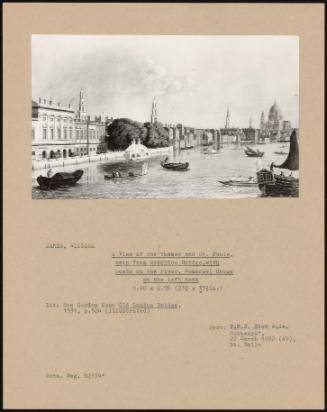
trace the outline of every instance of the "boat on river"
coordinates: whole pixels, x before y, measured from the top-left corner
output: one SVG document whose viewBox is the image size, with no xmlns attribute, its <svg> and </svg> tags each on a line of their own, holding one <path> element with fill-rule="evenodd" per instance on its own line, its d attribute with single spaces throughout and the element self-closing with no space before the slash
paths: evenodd
<svg viewBox="0 0 327 412">
<path fill-rule="evenodd" d="M 51 177 L 45 176 L 41 176 L 43 175 L 38 176 L 37 181 L 41 189 L 48 190 L 55 189 L 61 187 L 73 186 L 79 181 L 83 174 L 83 170 L 77 170 L 71 173 L 65 172 L 59 172 L 55 174 Z"/>
<path fill-rule="evenodd" d="M 210 148 L 209 147 L 205 147 L 202 152 L 204 154 L 218 154 L 219 152 L 218 148 L 215 146 L 214 146 Z"/>
<path fill-rule="evenodd" d="M 104 179 L 107 180 L 117 179 L 126 177 L 130 178 L 133 177 L 137 177 L 146 175 L 148 171 L 148 164 L 146 163 L 145 162 L 142 166 L 142 168 L 141 173 L 135 173 L 132 171 L 128 171 L 126 175 L 124 177 L 120 171 L 114 171 L 110 174 L 104 174 Z"/>
<path fill-rule="evenodd" d="M 182 147 L 179 149 L 184 150 L 189 150 L 194 148 L 194 146 L 184 146 L 186 147 Z"/>
<path fill-rule="evenodd" d="M 218 181 L 224 185 L 229 186 L 233 186 L 250 187 L 257 186 L 258 182 L 252 177 L 248 177 L 250 178 L 247 180 L 234 180 L 220 181 Z"/>
<path fill-rule="evenodd" d="M 189 164 L 188 162 L 183 163 L 181 162 L 174 162 L 162 161 L 160 163 L 163 168 L 174 171 L 184 171 L 188 170 Z"/>
<path fill-rule="evenodd" d="M 293 177 L 293 172 L 298 172 L 299 168 L 299 155 L 298 140 L 295 128 L 290 138 L 289 152 L 285 161 L 280 165 L 276 165 L 272 162 L 269 170 L 263 169 L 257 172 L 258 186 L 264 195 L 269 196 L 278 196 L 299 197 L 299 178 L 294 176 Z M 279 174 L 275 173 L 274 168 L 284 169 Z M 290 172 L 289 176 L 285 176 L 285 171 Z"/>
<path fill-rule="evenodd" d="M 203 154 L 211 155 L 212 154 L 218 154 L 219 152 L 219 151 L 215 149 L 213 149 L 209 150 L 203 151 Z"/>
<path fill-rule="evenodd" d="M 249 157 L 262 157 L 264 154 L 264 152 L 260 152 L 257 148 L 257 150 L 255 150 L 247 146 L 246 147 L 245 154 Z"/>
</svg>

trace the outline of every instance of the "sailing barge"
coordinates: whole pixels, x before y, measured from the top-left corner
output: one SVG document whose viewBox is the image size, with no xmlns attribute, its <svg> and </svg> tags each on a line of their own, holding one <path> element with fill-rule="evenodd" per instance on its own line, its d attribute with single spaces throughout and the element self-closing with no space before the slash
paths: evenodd
<svg viewBox="0 0 327 412">
<path fill-rule="evenodd" d="M 290 146 L 288 156 L 284 162 L 280 165 L 275 165 L 271 162 L 270 170 L 263 169 L 257 172 L 258 186 L 262 193 L 267 196 L 276 196 L 299 197 L 299 179 L 293 176 L 292 173 L 299 170 L 299 152 L 297 135 L 295 130 L 293 130 L 290 140 Z M 274 168 L 284 169 L 290 172 L 290 176 L 285 176 L 284 172 L 282 171 L 278 174 L 274 172 Z"/>
</svg>

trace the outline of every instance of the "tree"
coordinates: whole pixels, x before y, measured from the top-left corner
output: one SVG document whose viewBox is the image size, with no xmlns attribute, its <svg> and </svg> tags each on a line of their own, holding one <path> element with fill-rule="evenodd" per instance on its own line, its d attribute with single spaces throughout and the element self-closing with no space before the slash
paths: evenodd
<svg viewBox="0 0 327 412">
<path fill-rule="evenodd" d="M 107 144 L 109 150 L 124 150 L 132 143 L 133 139 L 137 140 L 140 139 L 141 143 L 150 148 L 161 147 L 165 147 L 169 145 L 169 134 L 167 129 L 160 123 L 151 124 L 150 122 L 144 123 L 137 122 L 127 118 L 120 118 L 115 120 L 107 127 Z"/>
<path fill-rule="evenodd" d="M 168 131 L 161 123 L 157 122 L 153 124 L 148 122 L 143 125 L 147 129 L 147 133 L 145 141 L 145 145 L 150 148 L 161 147 L 165 147 L 169 145 L 169 133 Z"/>
<path fill-rule="evenodd" d="M 140 139 L 142 144 L 145 141 L 146 131 L 142 123 L 137 122 L 130 119 L 124 118 L 119 118 L 121 119 L 116 119 L 108 126 L 107 131 L 108 136 L 107 138 L 108 150 L 125 150 L 132 142 L 134 138 L 136 140 Z"/>
</svg>

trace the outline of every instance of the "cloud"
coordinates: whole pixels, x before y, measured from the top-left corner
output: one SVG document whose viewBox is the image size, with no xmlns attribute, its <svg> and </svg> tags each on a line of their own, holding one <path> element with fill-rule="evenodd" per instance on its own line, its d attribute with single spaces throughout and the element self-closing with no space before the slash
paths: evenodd
<svg viewBox="0 0 327 412">
<path fill-rule="evenodd" d="M 175 75 L 169 72 L 167 68 L 161 65 L 157 64 L 152 60 L 147 58 L 140 64 L 139 71 L 139 77 L 138 87 L 139 91 L 151 92 L 154 95 L 168 95 L 173 94 L 180 93 L 184 91 L 188 91 L 191 84 L 189 77 L 185 75 Z"/>
<path fill-rule="evenodd" d="M 87 100 L 87 110 L 90 115 L 101 114 L 119 117 L 129 117 L 142 121 L 148 118 L 153 96 L 160 97 L 159 102 L 161 120 L 184 121 L 191 125 L 196 123 L 208 126 L 223 125 L 227 106 L 230 107 L 233 123 L 247 125 L 249 115 L 253 117 L 254 122 L 258 120 L 262 110 L 267 111 L 276 96 L 286 118 L 296 118 L 295 100 L 288 97 L 298 92 L 298 48 L 294 41 L 285 36 L 258 36 L 229 36 L 49 36 L 41 35 L 32 37 L 32 92 L 35 99 L 39 97 L 59 101 L 64 105 L 70 104 L 77 109 L 80 88 L 85 88 Z"/>
</svg>

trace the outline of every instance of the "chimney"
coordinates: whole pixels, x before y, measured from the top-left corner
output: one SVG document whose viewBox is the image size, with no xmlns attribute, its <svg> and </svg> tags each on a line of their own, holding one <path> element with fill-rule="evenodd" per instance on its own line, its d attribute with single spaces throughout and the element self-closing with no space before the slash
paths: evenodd
<svg viewBox="0 0 327 412">
<path fill-rule="evenodd" d="M 60 107 L 60 102 L 58 102 L 58 107 Z"/>
<path fill-rule="evenodd" d="M 39 103 L 42 103 L 42 99 L 40 97 L 39 99 Z"/>
<path fill-rule="evenodd" d="M 68 108 L 71 108 L 71 104 L 70 105 L 69 103 Z"/>
<path fill-rule="evenodd" d="M 50 99 L 49 104 L 50 105 L 52 105 L 52 101 Z"/>
<path fill-rule="evenodd" d="M 46 99 L 44 99 L 44 104 L 46 104 Z"/>
</svg>

